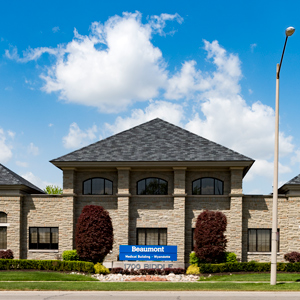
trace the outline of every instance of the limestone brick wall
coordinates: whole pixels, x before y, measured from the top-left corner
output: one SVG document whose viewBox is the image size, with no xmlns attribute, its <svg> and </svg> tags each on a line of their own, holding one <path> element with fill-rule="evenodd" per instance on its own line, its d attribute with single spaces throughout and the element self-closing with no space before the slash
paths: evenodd
<svg viewBox="0 0 300 300">
<path fill-rule="evenodd" d="M 74 199 L 70 196 L 51 196 L 29 195 L 24 198 L 22 209 L 23 219 L 22 217 L 21 236 L 21 257 L 29 259 L 56 259 L 65 250 L 69 250 L 73 249 L 73 228 L 74 220 L 73 205 Z M 59 227 L 59 251 L 51 250 L 32 250 L 28 249 L 29 243 L 29 227 Z"/>
<path fill-rule="evenodd" d="M 63 193 L 66 194 L 71 194 L 76 193 L 76 180 L 77 174 L 75 170 L 71 169 L 69 170 L 63 170 Z"/>
<path fill-rule="evenodd" d="M 11 249 L 13 251 L 15 260 L 20 258 L 20 235 L 21 213 L 21 196 L 0 196 L 0 211 L 7 213 L 7 224 L 10 224 L 7 227 L 7 249 Z"/>
</svg>

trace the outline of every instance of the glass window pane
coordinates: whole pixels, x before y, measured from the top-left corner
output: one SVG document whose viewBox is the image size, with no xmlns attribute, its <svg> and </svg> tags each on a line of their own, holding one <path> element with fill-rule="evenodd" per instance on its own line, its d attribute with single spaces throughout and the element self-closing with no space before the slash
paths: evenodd
<svg viewBox="0 0 300 300">
<path fill-rule="evenodd" d="M 92 194 L 91 193 L 91 180 L 88 180 L 84 182 L 84 185 L 83 190 L 84 188 L 83 193 L 83 194 L 88 195 Z"/>
<path fill-rule="evenodd" d="M 158 229 L 156 228 L 151 229 L 153 228 L 149 229 L 147 229 L 146 241 L 146 245 L 158 245 Z"/>
<path fill-rule="evenodd" d="M 251 229 L 249 231 L 248 229 L 249 240 L 248 251 L 253 252 L 257 251 L 256 250 L 256 230 L 252 229 Z"/>
<path fill-rule="evenodd" d="M 43 228 L 38 228 L 38 249 L 48 249 L 52 248 L 50 246 L 51 237 L 50 239 L 50 228 L 46 228 L 47 227 Z"/>
<path fill-rule="evenodd" d="M 113 194 L 112 187 L 113 185 L 111 181 L 107 180 L 105 180 L 105 195 L 111 195 Z"/>
<path fill-rule="evenodd" d="M 59 242 L 58 228 L 51 228 L 51 239 L 52 237 L 51 244 L 51 249 L 58 249 L 58 240 Z"/>
<path fill-rule="evenodd" d="M 215 195 L 222 195 L 223 193 L 223 182 L 219 180 L 215 179 Z"/>
<path fill-rule="evenodd" d="M 7 223 L 7 214 L 3 212 L 0 212 L 0 223 Z"/>
<path fill-rule="evenodd" d="M 201 181 L 201 194 L 204 195 L 213 195 L 214 193 L 214 179 L 212 178 L 202 178 Z"/>
<path fill-rule="evenodd" d="M 159 194 L 162 195 L 167 195 L 168 193 L 168 189 L 167 182 L 164 180 L 160 179 L 159 182 Z"/>
<path fill-rule="evenodd" d="M 96 178 L 92 179 L 92 194 L 95 195 L 103 195 L 104 193 L 104 179 L 100 178 Z"/>
<path fill-rule="evenodd" d="M 137 190 L 138 195 L 145 195 L 146 193 L 145 184 L 145 180 L 142 180 L 138 182 L 138 192 Z"/>
<path fill-rule="evenodd" d="M 267 252 L 271 251 L 270 239 L 270 235 L 271 231 L 267 229 L 260 229 L 262 230 L 257 230 L 257 251 L 262 252 Z"/>
<path fill-rule="evenodd" d="M 0 227 L 0 249 L 7 249 L 7 227 Z"/>
<path fill-rule="evenodd" d="M 167 245 L 167 229 L 160 229 L 159 232 L 160 230 L 159 241 L 159 245 Z"/>
<path fill-rule="evenodd" d="M 199 180 L 195 180 L 193 183 L 192 190 L 193 188 L 192 194 L 195 195 L 200 195 L 201 193 L 200 178 Z"/>
<path fill-rule="evenodd" d="M 159 194 L 159 183 L 157 178 L 147 178 L 146 181 L 146 194 L 149 195 L 155 195 Z"/>
<path fill-rule="evenodd" d="M 30 228 L 29 231 L 29 249 L 37 249 L 38 247 L 38 233 L 37 228 Z"/>
<path fill-rule="evenodd" d="M 138 229 L 137 235 L 138 235 L 137 245 L 145 245 L 146 243 L 145 239 L 146 235 L 145 231 L 147 230 L 144 229 Z"/>
</svg>

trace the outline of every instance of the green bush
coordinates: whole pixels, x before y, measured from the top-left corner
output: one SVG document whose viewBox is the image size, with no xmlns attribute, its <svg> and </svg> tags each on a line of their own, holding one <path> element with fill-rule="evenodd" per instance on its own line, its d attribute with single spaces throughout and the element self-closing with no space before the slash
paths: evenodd
<svg viewBox="0 0 300 300">
<path fill-rule="evenodd" d="M 96 274 L 103 274 L 105 275 L 110 273 L 109 269 L 104 266 L 100 263 L 98 263 L 94 265 L 94 269 Z"/>
<path fill-rule="evenodd" d="M 74 261 L 70 261 L 48 260 L 30 260 L 22 259 L 18 260 L 14 259 L 0 259 L 0 270 L 4 270 L 19 269 L 19 270 L 26 269 L 46 270 L 57 271 L 74 271 L 90 273 L 94 273 L 94 264 L 90 262 Z"/>
<path fill-rule="evenodd" d="M 237 262 L 237 257 L 235 253 L 231 252 L 225 252 L 225 259 L 226 263 L 233 263 Z"/>
<path fill-rule="evenodd" d="M 186 273 L 186 274 L 191 275 L 196 275 L 200 274 L 200 269 L 197 264 L 192 264 L 194 265 L 190 265 L 187 270 Z"/>
<path fill-rule="evenodd" d="M 198 257 L 197 257 L 195 252 L 191 252 L 190 254 L 190 258 L 189 261 L 190 265 L 192 265 L 197 264 L 198 266 L 199 262 L 200 262 Z"/>
<path fill-rule="evenodd" d="M 62 257 L 64 261 L 79 261 L 79 257 L 76 250 L 67 250 L 63 252 Z"/>
</svg>

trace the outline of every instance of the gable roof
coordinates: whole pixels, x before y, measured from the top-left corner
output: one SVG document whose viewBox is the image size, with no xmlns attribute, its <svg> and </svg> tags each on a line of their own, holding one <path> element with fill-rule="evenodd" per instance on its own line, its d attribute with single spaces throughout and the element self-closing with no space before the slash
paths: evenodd
<svg viewBox="0 0 300 300">
<path fill-rule="evenodd" d="M 179 127 L 157 118 L 112 136 L 53 160 L 51 162 L 57 166 L 61 162 L 169 162 L 173 161 L 180 162 L 212 162 L 241 161 L 248 162 L 250 167 L 254 161 L 250 158 L 240 154 L 223 146 L 213 142 Z"/>
<path fill-rule="evenodd" d="M 292 179 L 284 184 L 285 185 L 300 185 L 300 174 L 296 176 Z"/>
<path fill-rule="evenodd" d="M 1 164 L 0 165 L 0 186 L 22 186 L 26 187 L 26 189 L 34 193 L 41 193 L 45 194 L 45 192 L 28 181 Z"/>
<path fill-rule="evenodd" d="M 289 192 L 292 190 L 295 191 L 295 190 L 300 191 L 300 174 L 299 174 L 281 186 L 278 190 L 279 193 L 282 194 Z"/>
</svg>

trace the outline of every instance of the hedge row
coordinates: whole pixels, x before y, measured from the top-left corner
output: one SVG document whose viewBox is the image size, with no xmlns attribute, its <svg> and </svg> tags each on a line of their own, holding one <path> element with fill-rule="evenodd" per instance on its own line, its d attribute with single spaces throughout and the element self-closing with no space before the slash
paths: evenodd
<svg viewBox="0 0 300 300">
<path fill-rule="evenodd" d="M 70 261 L 48 260 L 35 260 L 19 259 L 21 260 L 13 259 L 0 259 L 0 270 L 23 269 L 49 270 L 56 271 L 74 271 L 92 273 L 94 272 L 94 264 L 90 262 L 76 261 Z"/>
<path fill-rule="evenodd" d="M 269 272 L 271 268 L 271 263 L 264 263 L 254 262 L 250 261 L 252 262 L 229 263 L 213 264 L 199 264 L 201 274 L 202 273 L 214 273 L 235 272 Z M 300 263 L 277 263 L 277 271 L 288 272 L 300 272 Z"/>
</svg>

